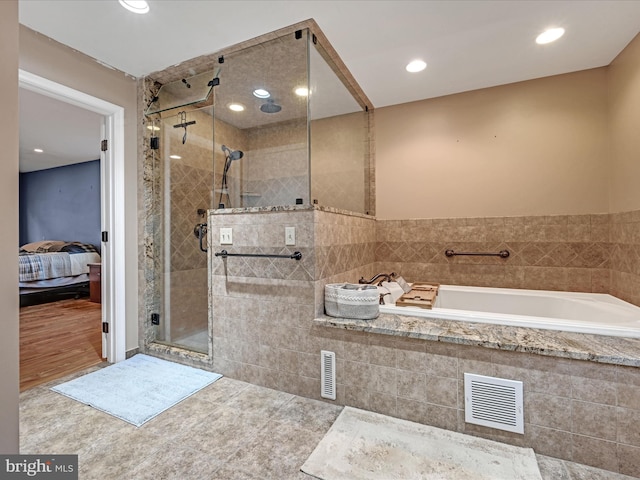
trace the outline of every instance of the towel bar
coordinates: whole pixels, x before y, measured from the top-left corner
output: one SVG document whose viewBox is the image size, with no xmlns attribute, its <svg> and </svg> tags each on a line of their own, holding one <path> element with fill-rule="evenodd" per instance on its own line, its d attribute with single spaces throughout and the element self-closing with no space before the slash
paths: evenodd
<svg viewBox="0 0 640 480">
<path fill-rule="evenodd" d="M 502 250 L 496 253 L 478 252 L 456 252 L 451 249 L 447 249 L 444 254 L 448 257 L 465 255 L 466 256 L 498 256 L 502 258 L 507 258 L 510 256 L 510 252 L 507 250 Z"/>
<path fill-rule="evenodd" d="M 219 256 L 223 258 L 232 257 L 249 257 L 272 258 L 285 258 L 299 260 L 302 258 L 302 252 L 297 251 L 292 254 L 288 255 L 272 254 L 262 254 L 240 253 L 229 253 L 225 250 L 215 253 L 215 256 Z"/>
</svg>

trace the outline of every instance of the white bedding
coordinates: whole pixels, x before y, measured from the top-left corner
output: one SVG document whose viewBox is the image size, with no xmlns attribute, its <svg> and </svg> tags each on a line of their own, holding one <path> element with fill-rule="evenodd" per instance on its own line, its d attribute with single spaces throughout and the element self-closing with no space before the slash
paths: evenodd
<svg viewBox="0 0 640 480">
<path fill-rule="evenodd" d="M 72 276 L 81 275 L 79 274 L 89 273 L 88 263 L 101 263 L 101 258 L 99 254 L 95 252 L 87 252 L 85 253 L 76 253 L 69 255 L 71 263 L 71 270 Z"/>
<path fill-rule="evenodd" d="M 89 281 L 89 273 L 85 273 L 76 276 L 66 277 L 61 277 L 45 280 L 37 280 L 26 282 L 19 282 L 20 293 L 33 293 L 40 290 L 47 290 L 56 287 L 66 286 Z"/>
</svg>

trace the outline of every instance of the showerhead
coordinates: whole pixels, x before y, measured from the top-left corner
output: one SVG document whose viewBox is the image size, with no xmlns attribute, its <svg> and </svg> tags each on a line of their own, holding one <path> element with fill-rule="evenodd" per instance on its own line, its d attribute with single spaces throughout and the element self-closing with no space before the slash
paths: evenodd
<svg viewBox="0 0 640 480">
<path fill-rule="evenodd" d="M 268 99 L 266 103 L 263 104 L 259 107 L 262 112 L 271 114 L 279 112 L 282 108 L 280 105 L 276 104 L 274 100 L 272 99 Z"/>
<path fill-rule="evenodd" d="M 228 160 L 232 161 L 241 159 L 244 155 L 242 151 L 238 150 L 233 151 L 224 145 L 222 145 L 221 149 L 226 155 L 228 159 Z"/>
</svg>

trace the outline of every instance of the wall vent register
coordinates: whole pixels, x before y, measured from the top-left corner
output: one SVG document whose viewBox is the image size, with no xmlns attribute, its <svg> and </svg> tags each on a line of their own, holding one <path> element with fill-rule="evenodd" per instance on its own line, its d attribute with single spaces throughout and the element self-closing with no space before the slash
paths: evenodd
<svg viewBox="0 0 640 480">
<path fill-rule="evenodd" d="M 321 353 L 321 397 L 336 400 L 336 377 L 335 352 L 323 351 Z"/>
<path fill-rule="evenodd" d="M 523 401 L 523 382 L 472 374 L 464 373 L 465 418 L 465 422 L 517 433 L 524 434 Z"/>
</svg>

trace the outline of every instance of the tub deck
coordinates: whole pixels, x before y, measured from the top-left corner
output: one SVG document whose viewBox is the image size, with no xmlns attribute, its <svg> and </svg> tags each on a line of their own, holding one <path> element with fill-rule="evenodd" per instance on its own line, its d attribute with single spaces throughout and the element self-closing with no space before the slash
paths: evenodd
<svg viewBox="0 0 640 480">
<path fill-rule="evenodd" d="M 381 313 L 378 318 L 371 320 L 357 320 L 324 316 L 314 319 L 315 326 L 356 331 L 464 345 L 481 346 L 487 348 L 594 362 L 607 364 L 640 367 L 640 339 L 619 337 L 521 327 L 408 316 Z"/>
</svg>

